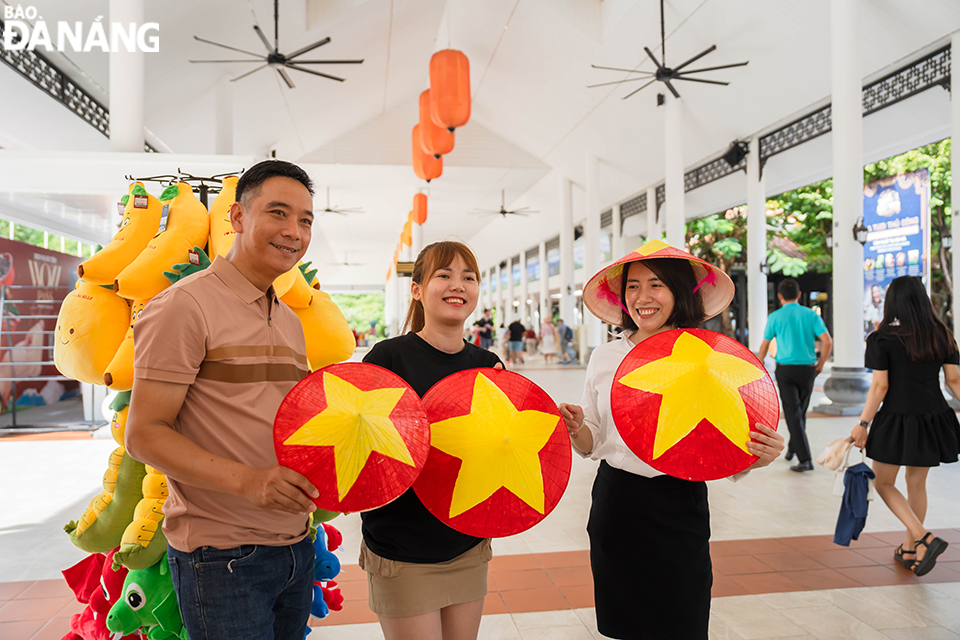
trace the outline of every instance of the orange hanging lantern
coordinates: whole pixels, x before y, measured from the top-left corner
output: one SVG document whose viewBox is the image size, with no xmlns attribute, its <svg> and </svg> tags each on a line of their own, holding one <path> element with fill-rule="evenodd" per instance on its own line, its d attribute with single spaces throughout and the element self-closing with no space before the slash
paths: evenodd
<svg viewBox="0 0 960 640">
<path fill-rule="evenodd" d="M 436 125 L 431 118 L 430 111 L 430 89 L 421 93 L 419 103 L 419 122 L 421 142 L 421 146 L 424 152 L 433 156 L 438 159 L 443 155 L 452 151 L 454 147 L 454 133 L 444 127 Z"/>
<path fill-rule="evenodd" d="M 412 246 L 412 223 L 408 220 L 404 225 L 403 230 L 401 234 L 401 243 L 409 247 Z"/>
<path fill-rule="evenodd" d="M 442 158 L 436 158 L 429 154 L 424 152 L 420 140 L 420 125 L 416 125 L 413 129 L 412 136 L 412 157 L 415 174 L 420 178 L 428 182 L 442 175 L 443 165 Z"/>
<path fill-rule="evenodd" d="M 469 62 L 465 54 L 457 50 L 448 49 L 439 51 L 432 56 L 429 67 L 430 83 L 430 117 L 436 125 L 444 127 L 451 131 L 466 124 L 470 118 L 471 104 L 469 70 Z"/>
<path fill-rule="evenodd" d="M 419 193 L 414 196 L 413 201 L 412 221 L 417 224 L 424 224 L 427 219 L 427 197 L 424 193 Z"/>
</svg>

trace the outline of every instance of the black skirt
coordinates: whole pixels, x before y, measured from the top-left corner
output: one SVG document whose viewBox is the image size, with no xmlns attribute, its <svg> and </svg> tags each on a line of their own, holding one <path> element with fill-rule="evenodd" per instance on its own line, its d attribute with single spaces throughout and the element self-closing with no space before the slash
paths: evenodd
<svg viewBox="0 0 960 640">
<path fill-rule="evenodd" d="M 941 413 L 931 414 L 903 414 L 878 412 L 870 428 L 866 445 L 866 455 L 876 461 L 893 465 L 923 467 L 935 467 L 942 463 L 957 462 L 960 451 L 960 427 L 955 412 L 951 409 Z"/>
<path fill-rule="evenodd" d="M 598 628 L 604 636 L 625 640 L 707 640 L 712 582 L 712 567 L 709 548 L 710 528 L 706 484 L 664 476 L 648 478 L 615 468 L 602 461 L 592 492 L 593 499 L 587 528 L 589 536 Z"/>
</svg>

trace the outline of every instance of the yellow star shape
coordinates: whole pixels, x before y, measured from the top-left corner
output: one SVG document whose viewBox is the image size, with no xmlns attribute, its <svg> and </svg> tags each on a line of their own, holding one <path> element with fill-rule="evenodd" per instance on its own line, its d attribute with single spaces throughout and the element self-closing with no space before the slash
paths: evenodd
<svg viewBox="0 0 960 640">
<path fill-rule="evenodd" d="M 690 333 L 683 333 L 675 343 L 671 355 L 638 368 L 620 378 L 619 382 L 631 388 L 659 394 L 662 398 L 653 450 L 653 459 L 658 458 L 691 432 L 705 418 L 734 444 L 747 453 L 746 443 L 749 439 L 749 421 L 739 388 L 762 378 L 765 374 L 758 367 L 738 357 L 713 350 L 708 344 Z"/>
<path fill-rule="evenodd" d="M 404 388 L 373 389 L 365 392 L 348 382 L 328 372 L 323 373 L 323 383 L 327 405 L 325 409 L 308 421 L 284 441 L 285 445 L 333 446 L 338 490 L 340 501 L 349 492 L 359 476 L 371 453 L 375 451 L 411 466 L 415 464 L 404 441 L 389 416 L 405 392 Z"/>
<path fill-rule="evenodd" d="M 486 500 L 503 486 L 540 513 L 544 513 L 545 498 L 539 453 L 554 432 L 558 419 L 555 415 L 534 410 L 519 411 L 504 392 L 486 376 L 478 373 L 475 381 L 469 414 L 440 421 L 431 425 L 431 445 L 450 455 L 462 459 L 462 464 L 454 488 L 449 517 L 453 518 Z"/>
</svg>

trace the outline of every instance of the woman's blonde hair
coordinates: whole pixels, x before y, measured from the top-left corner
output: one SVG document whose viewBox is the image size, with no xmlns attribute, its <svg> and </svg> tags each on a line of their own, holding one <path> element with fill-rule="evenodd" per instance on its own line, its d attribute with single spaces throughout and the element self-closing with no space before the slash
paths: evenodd
<svg viewBox="0 0 960 640">
<path fill-rule="evenodd" d="M 466 267 L 476 273 L 478 285 L 480 281 L 480 272 L 476 258 L 470 249 L 464 243 L 453 241 L 439 241 L 426 246 L 417 257 L 413 267 L 412 281 L 423 287 L 429 279 L 438 269 L 448 266 L 459 255 L 466 264 Z M 412 299 L 408 308 L 402 334 L 412 331 L 417 332 L 423 329 L 425 322 L 424 307 L 420 300 Z"/>
</svg>

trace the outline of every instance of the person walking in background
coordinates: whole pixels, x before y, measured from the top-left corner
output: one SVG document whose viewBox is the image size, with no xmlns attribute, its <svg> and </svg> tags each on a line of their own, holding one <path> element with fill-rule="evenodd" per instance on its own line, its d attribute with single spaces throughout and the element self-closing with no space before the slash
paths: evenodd
<svg viewBox="0 0 960 640">
<path fill-rule="evenodd" d="M 572 361 L 568 352 L 568 347 L 569 343 L 573 338 L 573 333 L 571 328 L 566 325 L 562 319 L 559 319 L 556 327 L 560 345 L 560 364 L 567 364 Z"/>
<path fill-rule="evenodd" d="M 544 358 L 545 364 L 550 365 L 556 353 L 556 343 L 557 333 L 556 328 L 553 323 L 552 318 L 547 317 L 541 325 L 540 348 Z"/>
<path fill-rule="evenodd" d="M 537 351 L 537 335 L 533 328 L 531 327 L 524 332 L 523 336 L 527 354 L 531 356 L 535 355 Z"/>
<path fill-rule="evenodd" d="M 508 326 L 509 340 L 509 359 L 513 365 L 518 365 L 523 364 L 523 352 L 525 327 L 519 320 L 515 320 Z"/>
<path fill-rule="evenodd" d="M 790 437 L 786 459 L 791 460 L 795 454 L 799 461 L 789 469 L 798 472 L 813 470 L 810 449 L 805 430 L 805 416 L 816 377 L 821 372 L 832 351 L 832 340 L 821 317 L 814 311 L 799 304 L 800 290 L 798 282 L 792 278 L 786 278 L 778 285 L 778 298 L 782 306 L 769 316 L 758 356 L 762 363 L 767 355 L 771 340 L 777 339 L 776 362 L 776 380 Z M 816 357 L 815 342 L 818 338 L 821 342 L 820 358 Z"/>
<path fill-rule="evenodd" d="M 883 318 L 877 330 L 868 337 L 864 359 L 865 367 L 873 369 L 872 383 L 858 423 L 851 431 L 855 446 L 866 449 L 867 456 L 872 459 L 876 492 L 907 529 L 904 541 L 894 552 L 895 558 L 920 577 L 929 572 L 948 545 L 946 541 L 925 530 L 924 523 L 927 505 L 926 480 L 930 467 L 957 461 L 960 450 L 960 426 L 955 413 L 946 402 L 941 391 L 939 373 L 943 370 L 946 383 L 955 396 L 960 396 L 960 357 L 954 337 L 934 309 L 919 277 L 903 276 L 893 280 L 887 292 Z M 901 466 L 905 466 L 907 498 L 894 486 Z"/>
<path fill-rule="evenodd" d="M 486 307 L 482 318 L 478 320 L 474 325 L 478 327 L 480 342 L 480 346 L 485 349 L 490 349 L 493 343 L 493 333 L 494 323 L 492 319 L 492 310 Z"/>
</svg>

